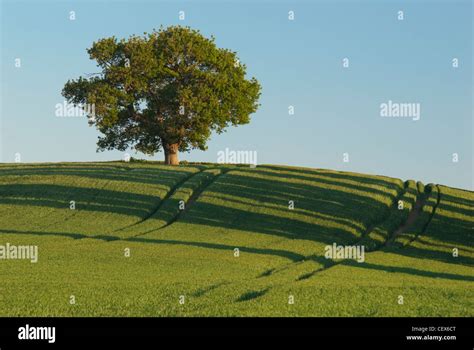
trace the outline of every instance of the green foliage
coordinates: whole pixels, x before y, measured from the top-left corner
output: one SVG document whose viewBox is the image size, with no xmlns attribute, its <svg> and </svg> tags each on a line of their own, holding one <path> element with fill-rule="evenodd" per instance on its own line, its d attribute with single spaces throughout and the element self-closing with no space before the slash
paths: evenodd
<svg viewBox="0 0 474 350">
<path fill-rule="evenodd" d="M 221 133 L 229 126 L 249 123 L 251 114 L 257 110 L 261 87 L 255 78 L 246 79 L 246 66 L 238 61 L 236 53 L 226 49 L 216 48 L 213 36 L 209 39 L 189 27 L 171 26 L 151 33 L 119 40 L 114 37 L 97 40 L 88 51 L 90 58 L 96 61 L 100 72 L 89 77 L 70 80 L 64 85 L 63 95 L 70 103 L 95 105 L 95 117 L 88 119 L 103 135 L 98 142 L 98 150 L 116 149 L 124 150 L 131 146 L 141 152 L 151 155 L 170 145 L 177 145 L 178 151 L 187 151 L 195 148 L 204 150 L 212 131 Z"/>
</svg>

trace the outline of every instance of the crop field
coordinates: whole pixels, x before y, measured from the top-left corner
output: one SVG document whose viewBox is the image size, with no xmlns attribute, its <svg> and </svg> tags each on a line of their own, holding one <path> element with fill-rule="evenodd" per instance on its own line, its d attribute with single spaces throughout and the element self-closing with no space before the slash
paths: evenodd
<svg viewBox="0 0 474 350">
<path fill-rule="evenodd" d="M 127 162 L 16 164 L 0 164 L 0 246 L 38 246 L 37 263 L 26 259 L 0 259 L 0 315 L 5 316 L 470 316 L 474 316 L 474 234 L 474 192 L 439 185 L 379 176 L 328 170 L 266 165 L 254 167 L 214 164 L 191 164 L 168 166 L 155 162 Z M 363 261 L 326 255 L 329 247 L 364 246 Z"/>
</svg>

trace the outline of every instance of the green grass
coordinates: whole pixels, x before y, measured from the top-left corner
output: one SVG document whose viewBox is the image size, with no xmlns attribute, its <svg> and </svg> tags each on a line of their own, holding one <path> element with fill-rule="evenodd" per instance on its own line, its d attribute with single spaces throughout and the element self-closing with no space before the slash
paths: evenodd
<svg viewBox="0 0 474 350">
<path fill-rule="evenodd" d="M 474 192 L 385 177 L 327 170 L 277 166 L 250 167 L 208 164 L 188 164 L 178 167 L 169 167 L 153 162 L 107 162 L 103 163 L 84 163 L 0 165 L 0 244 L 39 245 L 39 261 L 35 264 L 22 260 L 0 260 L 0 315 L 7 316 L 473 316 L 473 215 Z M 324 259 L 324 248 L 334 243 L 341 245 L 363 244 L 367 249 L 364 262 Z M 413 224 L 396 234 L 414 209 L 418 199 L 423 204 Z M 76 201 L 76 210 L 70 210 L 70 200 Z M 75 295 L 76 304 L 70 305 L 70 295 Z M 179 304 L 180 295 L 185 297 L 185 304 Z M 453 248 L 458 250 L 459 256 L 453 257 Z M 288 304 L 290 295 L 294 298 L 294 304 Z"/>
</svg>

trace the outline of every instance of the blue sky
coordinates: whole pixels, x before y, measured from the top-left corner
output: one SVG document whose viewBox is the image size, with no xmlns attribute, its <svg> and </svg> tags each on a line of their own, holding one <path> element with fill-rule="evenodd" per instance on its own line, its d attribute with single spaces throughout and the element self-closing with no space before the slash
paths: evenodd
<svg viewBox="0 0 474 350">
<path fill-rule="evenodd" d="M 251 123 L 212 137 L 205 152 L 197 150 L 180 155 L 180 160 L 216 162 L 218 151 L 226 149 L 258 151 L 258 163 L 284 164 L 355 171 L 444 184 L 473 190 L 473 158 L 472 1 L 221 1 L 142 1 L 1 1 L 1 75 L 0 162 L 14 162 L 15 153 L 20 153 L 24 162 L 113 160 L 122 158 L 122 152 L 96 152 L 97 131 L 87 125 L 85 118 L 56 118 L 55 105 L 64 101 L 60 93 L 66 80 L 98 71 L 85 51 L 95 40 L 109 36 L 125 37 L 172 24 L 187 25 L 200 30 L 205 36 L 214 35 L 218 46 L 233 49 L 247 66 L 248 76 L 255 76 L 262 85 L 261 107 L 252 117 Z M 420 103 L 422 116 L 417 122 L 407 118 L 381 118 L 379 105 L 390 100 L 402 103 Z M 69 11 L 76 11 L 76 21 L 69 21 Z M 452 68 L 452 58 L 459 58 L 459 68 Z M 180 22 L 178 15 L 179 10 L 185 11 L 186 19 Z M 289 10 L 295 11 L 295 21 L 288 21 Z M 341 60 L 349 57 L 349 68 L 343 68 Z M 404 11 L 404 21 L 397 20 L 398 10 Z M 453 164 L 452 153 L 459 153 L 459 162 Z M 295 115 L 288 115 L 288 105 L 294 105 Z M 15 68 L 15 58 L 21 58 L 21 68 Z M 343 163 L 343 153 L 349 153 L 349 163 Z M 162 161 L 161 153 L 152 158 Z"/>
</svg>

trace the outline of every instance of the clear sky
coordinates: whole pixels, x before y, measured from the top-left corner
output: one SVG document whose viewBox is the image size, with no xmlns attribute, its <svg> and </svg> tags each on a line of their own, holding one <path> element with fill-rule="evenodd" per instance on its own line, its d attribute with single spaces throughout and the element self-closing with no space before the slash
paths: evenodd
<svg viewBox="0 0 474 350">
<path fill-rule="evenodd" d="M 473 148 L 472 1 L 257 1 L 13 1 L 1 0 L 1 77 L 0 162 L 14 162 L 15 153 L 20 153 L 23 162 L 112 160 L 122 158 L 122 152 L 96 153 L 97 130 L 88 126 L 86 118 L 59 118 L 55 116 L 55 104 L 64 102 L 60 92 L 66 80 L 97 71 L 95 64 L 89 60 L 86 50 L 97 39 L 114 35 L 120 38 L 174 24 L 186 25 L 200 30 L 205 36 L 214 35 L 218 46 L 234 50 L 247 66 L 248 77 L 255 76 L 262 85 L 261 107 L 252 117 L 251 123 L 212 137 L 205 152 L 197 150 L 180 155 L 181 160 L 216 162 L 218 151 L 226 149 L 257 151 L 259 164 L 281 164 L 347 170 L 439 183 L 473 190 Z M 390 100 L 397 103 L 419 103 L 421 115 L 418 121 L 407 118 L 384 118 L 380 116 L 380 104 Z M 178 13 L 185 10 L 185 21 L 179 21 Z M 295 106 L 295 115 L 288 115 L 289 105 Z M 344 57 L 349 58 L 349 68 L 342 67 Z M 343 153 L 349 153 L 349 163 L 343 163 Z M 75 11 L 76 20 L 69 20 L 70 11 Z M 288 11 L 294 11 L 294 21 L 288 19 Z M 452 67 L 453 58 L 458 58 L 459 67 Z M 404 15 L 404 21 L 397 20 L 400 9 Z M 16 58 L 21 59 L 21 68 L 15 67 Z M 458 153 L 459 161 L 453 163 L 453 153 Z M 163 160 L 160 152 L 153 159 Z"/>
</svg>

